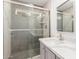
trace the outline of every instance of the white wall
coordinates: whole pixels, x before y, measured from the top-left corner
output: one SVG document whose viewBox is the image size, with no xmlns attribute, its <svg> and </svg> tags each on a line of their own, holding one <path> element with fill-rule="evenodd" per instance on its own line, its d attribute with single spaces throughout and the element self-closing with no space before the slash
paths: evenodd
<svg viewBox="0 0 79 59">
<path fill-rule="evenodd" d="M 56 7 L 56 1 L 54 0 L 49 0 L 45 6 L 43 7 L 49 9 L 50 11 L 50 33 L 52 37 L 53 35 L 54 34 L 52 33 L 57 32 L 57 19 L 56 15 L 57 17 L 56 12 L 57 14 Z"/>
<path fill-rule="evenodd" d="M 76 34 L 73 32 L 62 32 L 62 36 L 64 40 L 67 40 L 71 42 L 76 43 Z"/>
<path fill-rule="evenodd" d="M 9 28 L 8 24 L 9 26 L 9 22 L 8 22 L 10 19 L 10 4 L 8 4 L 4 2 L 4 56 L 3 54 L 4 59 L 8 59 L 8 58 L 10 55 L 10 44 L 11 46 L 10 41 L 10 34 L 9 36 L 10 33 Z"/>
</svg>

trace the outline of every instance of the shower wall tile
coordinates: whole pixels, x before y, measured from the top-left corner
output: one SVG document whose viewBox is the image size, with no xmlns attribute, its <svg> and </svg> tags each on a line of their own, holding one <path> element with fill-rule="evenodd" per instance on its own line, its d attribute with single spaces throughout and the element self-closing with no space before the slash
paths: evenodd
<svg viewBox="0 0 79 59">
<path fill-rule="evenodd" d="M 21 52 L 19 51 L 28 50 L 30 48 L 31 44 L 31 40 L 33 36 L 29 33 L 31 32 L 25 31 L 13 31 L 11 34 L 11 43 L 12 53 Z"/>
<path fill-rule="evenodd" d="M 38 38 L 39 40 L 39 36 L 37 37 L 33 36 L 29 31 L 13 31 L 11 34 L 11 50 L 12 54 L 19 52 L 24 50 L 35 49 L 39 48 L 40 44 Z"/>
</svg>

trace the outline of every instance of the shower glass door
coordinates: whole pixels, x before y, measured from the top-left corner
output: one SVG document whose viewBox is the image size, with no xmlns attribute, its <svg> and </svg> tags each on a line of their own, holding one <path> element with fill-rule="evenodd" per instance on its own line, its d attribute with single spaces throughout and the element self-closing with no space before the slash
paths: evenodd
<svg viewBox="0 0 79 59">
<path fill-rule="evenodd" d="M 29 58 L 33 59 L 33 57 L 39 55 L 40 53 L 40 47 L 39 38 L 48 37 L 49 35 L 49 12 L 47 11 L 34 8 L 21 5 L 15 4 L 10 3 L 11 9 L 11 16 L 10 25 L 11 39 L 11 54 L 10 59 L 28 59 Z"/>
</svg>

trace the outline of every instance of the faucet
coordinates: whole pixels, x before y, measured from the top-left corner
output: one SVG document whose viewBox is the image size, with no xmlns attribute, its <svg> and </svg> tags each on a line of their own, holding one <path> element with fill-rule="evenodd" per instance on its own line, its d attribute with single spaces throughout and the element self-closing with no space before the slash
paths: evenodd
<svg viewBox="0 0 79 59">
<path fill-rule="evenodd" d="M 59 40 L 63 40 L 62 35 L 61 33 L 59 34 L 60 38 Z"/>
</svg>

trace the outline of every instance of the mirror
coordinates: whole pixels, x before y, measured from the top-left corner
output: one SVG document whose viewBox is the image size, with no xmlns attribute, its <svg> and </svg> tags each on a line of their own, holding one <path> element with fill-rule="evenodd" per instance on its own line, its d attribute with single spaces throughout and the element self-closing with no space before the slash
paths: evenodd
<svg viewBox="0 0 79 59">
<path fill-rule="evenodd" d="M 58 7 L 57 8 L 57 30 L 63 32 L 74 32 L 74 6 L 73 1 L 67 0 L 69 1 L 67 1 Z"/>
</svg>

